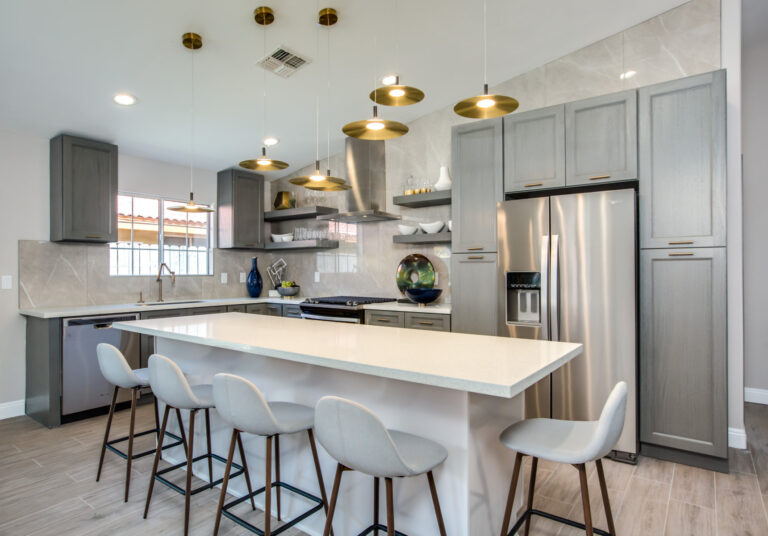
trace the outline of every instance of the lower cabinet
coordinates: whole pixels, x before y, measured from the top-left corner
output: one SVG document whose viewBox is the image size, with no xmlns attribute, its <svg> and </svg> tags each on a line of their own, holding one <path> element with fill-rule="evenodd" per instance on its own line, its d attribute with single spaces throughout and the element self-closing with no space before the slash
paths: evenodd
<svg viewBox="0 0 768 536">
<path fill-rule="evenodd" d="M 245 313 L 246 311 L 246 305 L 244 304 L 239 304 L 237 305 L 231 305 L 227 306 L 227 312 L 240 312 Z"/>
<path fill-rule="evenodd" d="M 376 325 L 390 327 L 396 327 L 437 331 L 450 331 L 450 326 L 451 322 L 450 315 L 438 313 L 422 313 L 391 311 L 370 310 L 365 310 L 365 323 L 368 325 Z"/>
<path fill-rule="evenodd" d="M 486 335 L 497 335 L 497 301 L 498 297 L 497 278 L 497 254 L 452 254 L 451 266 L 452 312 L 451 330 L 455 332 Z"/>
<path fill-rule="evenodd" d="M 211 314 L 223 313 L 228 311 L 228 306 L 212 306 L 210 307 L 201 307 L 180 309 L 147 311 L 140 314 L 140 319 L 152 319 Z M 143 369 L 148 366 L 147 364 L 149 356 L 155 353 L 155 337 L 142 334 L 140 336 L 140 365 Z"/>
<path fill-rule="evenodd" d="M 301 310 L 299 305 L 291 304 L 282 304 L 282 316 L 284 317 L 297 318 L 301 318 Z"/>
<path fill-rule="evenodd" d="M 256 304 L 249 304 L 246 308 L 246 312 L 250 314 L 257 314 L 273 316 L 282 316 L 282 307 L 280 304 L 264 303 L 258 303 Z"/>
<path fill-rule="evenodd" d="M 370 325 L 377 325 L 389 327 L 404 327 L 404 312 L 391 311 L 365 310 L 365 324 Z"/>
<path fill-rule="evenodd" d="M 641 309 L 640 386 L 641 391 L 640 438 L 644 444 L 720 458 L 728 457 L 726 314 L 726 248 L 690 248 L 675 250 L 663 249 L 641 250 Z"/>
</svg>

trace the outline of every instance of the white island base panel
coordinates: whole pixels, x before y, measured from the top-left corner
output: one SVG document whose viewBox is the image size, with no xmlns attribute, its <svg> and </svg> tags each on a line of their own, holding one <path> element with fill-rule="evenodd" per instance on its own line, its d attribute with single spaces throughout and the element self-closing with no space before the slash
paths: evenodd
<svg viewBox="0 0 768 536">
<path fill-rule="evenodd" d="M 380 417 L 387 427 L 424 436 L 445 445 L 449 453 L 448 459 L 434 473 L 447 533 L 453 536 L 499 534 L 515 454 L 503 447 L 497 438 L 502 429 L 524 417 L 524 403 L 522 394 L 510 399 L 401 381 L 189 343 L 157 337 L 157 352 L 173 359 L 187 374 L 191 383 L 210 383 L 217 372 L 227 372 L 243 376 L 259 387 L 269 401 L 289 401 L 313 406 L 323 396 L 334 395 L 352 399 L 368 407 Z M 413 536 L 439 534 L 426 476 L 394 479 L 395 525 L 397 530 Z M 333 525 L 336 536 L 355 536 L 373 522 L 373 478 L 357 472 L 345 472 Z M 320 497 L 307 433 L 280 437 L 281 480 Z M 243 437 L 253 488 L 262 488 L 265 480 L 265 439 L 243 433 Z M 226 458 L 232 429 L 211 409 L 212 443 L 214 453 Z M 284 521 L 297 516 L 311 504 L 283 489 L 282 494 L 282 512 Z M 336 463 L 318 443 L 318 450 L 327 492 L 330 498 Z M 304 533 L 320 536 L 323 531 L 325 516 L 322 510 L 296 525 Z M 194 450 L 196 457 L 205 451 L 204 419 L 200 414 L 196 422 Z M 244 477 L 237 477 L 230 482 L 229 493 L 240 497 L 246 493 Z M 185 457 L 181 446 L 164 451 L 165 460 L 181 463 Z M 380 492 L 380 522 L 386 524 L 385 489 L 382 480 Z M 194 464 L 194 474 L 207 481 L 207 463 L 203 460 Z M 224 465 L 214 461 L 214 478 L 221 477 Z M 522 504 L 522 487 L 519 483 L 515 512 Z M 169 431 L 178 433 L 176 421 L 171 415 Z M 237 506 L 237 513 L 250 511 L 247 503 Z M 263 508 L 263 494 L 257 497 L 256 506 Z M 274 494 L 272 515 L 277 516 Z M 188 411 L 182 415 L 187 429 Z M 223 517 L 223 527 L 232 522 Z"/>
</svg>

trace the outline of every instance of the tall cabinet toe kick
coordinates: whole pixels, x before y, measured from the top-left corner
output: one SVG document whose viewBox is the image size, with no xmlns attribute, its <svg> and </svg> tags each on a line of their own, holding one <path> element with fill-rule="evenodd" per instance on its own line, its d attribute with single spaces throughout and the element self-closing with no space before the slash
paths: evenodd
<svg viewBox="0 0 768 536">
<path fill-rule="evenodd" d="M 584 354 L 569 364 L 571 384 L 562 386 L 562 379 L 548 378 L 526 393 L 527 414 L 579 419 L 597 419 L 594 408 L 602 408 L 602 392 L 620 379 L 630 383 L 630 400 L 619 459 L 633 461 L 638 453 L 718 470 L 727 470 L 728 444 L 725 192 L 726 71 L 717 71 L 651 86 L 453 127 L 452 136 L 453 193 L 452 200 L 452 332 L 584 342 Z M 516 200 L 539 201 L 528 216 Z M 584 251 L 568 261 L 568 246 L 576 243 Z M 558 404 L 555 390 L 564 390 L 568 405 Z M 625 271 L 606 270 L 608 260 Z M 622 235 L 612 219 L 622 219 Z M 570 203 L 575 205 L 570 213 L 561 208 Z M 602 318 L 598 305 L 610 313 Z"/>
</svg>

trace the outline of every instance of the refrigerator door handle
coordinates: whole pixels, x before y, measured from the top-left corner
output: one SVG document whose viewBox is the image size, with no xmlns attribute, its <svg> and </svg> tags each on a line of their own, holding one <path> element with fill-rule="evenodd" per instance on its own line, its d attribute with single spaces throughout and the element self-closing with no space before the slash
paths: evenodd
<svg viewBox="0 0 768 536">
<path fill-rule="evenodd" d="M 550 340 L 549 329 L 549 325 L 550 304 L 548 295 L 549 280 L 548 282 L 549 272 L 550 250 L 550 237 L 547 235 L 542 236 L 541 249 L 541 276 L 540 307 L 541 329 L 541 340 Z"/>
<path fill-rule="evenodd" d="M 559 235 L 553 234 L 551 238 L 551 256 L 550 279 L 549 289 L 550 317 L 551 335 L 550 340 L 555 341 L 560 341 L 559 328 Z"/>
</svg>

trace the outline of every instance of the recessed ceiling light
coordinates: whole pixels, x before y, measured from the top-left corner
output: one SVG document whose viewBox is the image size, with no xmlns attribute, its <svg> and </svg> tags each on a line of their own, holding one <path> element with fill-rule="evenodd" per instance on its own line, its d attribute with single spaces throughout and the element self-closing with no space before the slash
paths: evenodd
<svg viewBox="0 0 768 536">
<path fill-rule="evenodd" d="M 632 70 L 628 70 L 620 75 L 620 79 L 624 80 L 627 79 L 634 77 L 637 73 L 636 71 Z"/>
<path fill-rule="evenodd" d="M 130 106 L 134 105 L 137 101 L 136 97 L 130 94 L 126 93 L 117 93 L 113 98 L 114 102 L 120 105 L 126 106 Z"/>
<path fill-rule="evenodd" d="M 278 138 L 272 137 L 268 137 L 263 140 L 263 144 L 268 147 L 270 147 L 278 144 L 279 142 Z"/>
<path fill-rule="evenodd" d="M 395 75 L 386 75 L 388 76 L 384 76 L 381 80 L 381 83 L 386 86 L 388 85 L 392 85 L 396 84 L 397 80 L 397 76 Z"/>
</svg>

